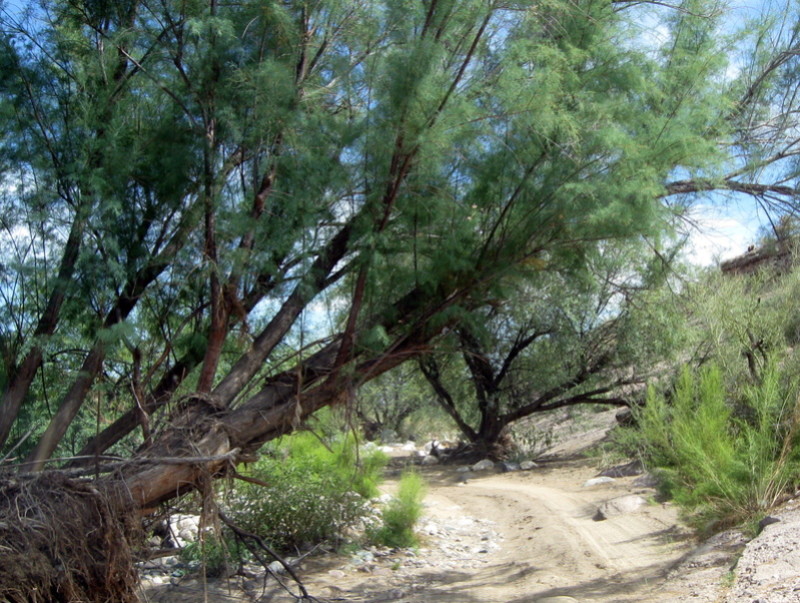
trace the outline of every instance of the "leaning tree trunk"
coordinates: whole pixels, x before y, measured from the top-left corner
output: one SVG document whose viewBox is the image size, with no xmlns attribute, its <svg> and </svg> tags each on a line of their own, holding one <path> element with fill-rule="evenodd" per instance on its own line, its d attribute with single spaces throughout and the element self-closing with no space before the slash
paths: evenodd
<svg viewBox="0 0 800 603">
<path fill-rule="evenodd" d="M 263 443 L 295 429 L 305 418 L 322 407 L 345 401 L 353 382 L 372 379 L 419 353 L 427 338 L 404 337 L 385 352 L 356 364 L 351 371 L 336 371 L 335 361 L 339 354 L 340 339 L 326 346 L 297 368 L 276 376 L 240 407 L 232 411 L 215 405 L 207 395 L 187 402 L 154 444 L 120 467 L 93 482 L 69 479 L 59 472 L 16 475 L 0 480 L 0 546 L 4 550 L 0 573 L 0 601 L 136 601 L 136 578 L 132 566 L 132 551 L 137 545 L 137 517 L 163 502 L 208 484 L 210 479 L 223 476 L 242 461 L 250 461 Z"/>
</svg>

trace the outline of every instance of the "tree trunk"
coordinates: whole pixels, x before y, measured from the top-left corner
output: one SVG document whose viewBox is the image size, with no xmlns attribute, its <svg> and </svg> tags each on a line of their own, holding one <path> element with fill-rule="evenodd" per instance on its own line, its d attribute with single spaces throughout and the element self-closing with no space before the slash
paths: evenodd
<svg viewBox="0 0 800 603">
<path fill-rule="evenodd" d="M 54 333 L 59 321 L 60 311 L 66 296 L 67 284 L 72 278 L 80 250 L 84 221 L 80 207 L 74 217 L 62 257 L 56 281 L 45 309 L 39 320 L 33 336 L 34 344 L 25 357 L 12 377 L 8 389 L 0 402 L 0 448 L 5 443 L 24 399 L 43 360 L 43 351 L 38 340 Z"/>
</svg>

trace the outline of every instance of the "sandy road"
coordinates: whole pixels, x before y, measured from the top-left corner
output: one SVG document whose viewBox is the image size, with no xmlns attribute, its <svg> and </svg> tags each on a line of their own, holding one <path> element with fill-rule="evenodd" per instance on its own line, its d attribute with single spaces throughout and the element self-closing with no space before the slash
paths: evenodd
<svg viewBox="0 0 800 603">
<path fill-rule="evenodd" d="M 684 531 L 678 528 L 674 508 L 654 502 L 637 511 L 599 521 L 593 519 L 598 507 L 606 501 L 635 492 L 651 498 L 654 492 L 631 487 L 632 478 L 622 478 L 609 485 L 583 487 L 584 482 L 596 473 L 588 463 L 579 461 L 530 472 L 495 474 L 469 480 L 465 485 L 448 484 L 445 470 L 434 476 L 428 500 L 429 516 L 446 518 L 458 514 L 491 520 L 503 539 L 500 549 L 494 552 L 484 567 L 474 572 L 420 572 L 414 592 L 401 599 L 409 602 L 436 601 L 527 602 L 559 596 L 569 596 L 580 601 L 663 601 L 657 587 L 666 573 L 692 546 Z"/>
<path fill-rule="evenodd" d="M 310 593 L 326 602 L 476 603 L 591 602 L 631 602 L 714 601 L 723 570 L 714 566 L 712 573 L 695 576 L 684 567 L 668 576 L 669 571 L 697 545 L 680 526 L 673 506 L 652 501 L 654 490 L 633 487 L 633 478 L 620 478 L 610 484 L 584 487 L 584 483 L 598 472 L 589 460 L 558 461 L 527 472 L 472 474 L 466 483 L 454 467 L 428 467 L 421 469 L 430 486 L 422 528 L 425 539 L 418 553 L 399 551 L 377 556 L 366 565 L 355 565 L 352 556 L 344 555 L 309 558 L 298 571 Z M 258 579 L 247 589 L 233 587 L 231 581 L 217 581 L 202 585 L 195 580 L 147 592 L 146 600 L 154 602 L 190 601 L 296 601 L 269 581 Z M 607 501 L 635 493 L 652 500 L 641 509 L 595 522 L 596 510 Z M 425 525 L 443 527 L 429 532 Z"/>
</svg>

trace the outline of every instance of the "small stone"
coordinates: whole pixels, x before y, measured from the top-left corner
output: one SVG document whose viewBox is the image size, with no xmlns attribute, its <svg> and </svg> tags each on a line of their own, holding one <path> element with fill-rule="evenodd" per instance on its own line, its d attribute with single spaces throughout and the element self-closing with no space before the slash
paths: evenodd
<svg viewBox="0 0 800 603">
<path fill-rule="evenodd" d="M 457 473 L 466 473 L 471 471 L 471 467 L 467 466 L 459 466 L 456 470 Z"/>
<path fill-rule="evenodd" d="M 276 561 L 271 562 L 268 566 L 269 571 L 274 574 L 281 574 L 285 572 L 285 568 L 281 562 L 276 560 Z"/>
<path fill-rule="evenodd" d="M 494 462 L 488 459 L 484 459 L 471 466 L 472 471 L 484 471 L 493 469 L 495 466 Z"/>
<path fill-rule="evenodd" d="M 632 481 L 632 485 L 635 487 L 644 488 L 656 488 L 659 482 L 657 478 L 651 474 L 645 474 Z"/>
<path fill-rule="evenodd" d="M 609 477 L 596 477 L 588 480 L 583 484 L 583 487 L 592 487 L 598 485 L 608 484 L 617 481 L 613 478 Z"/>
<path fill-rule="evenodd" d="M 611 467 L 600 472 L 598 475 L 602 476 L 615 478 L 641 475 L 644 471 L 642 463 L 638 460 L 635 460 L 628 463 Z"/>
<path fill-rule="evenodd" d="M 329 576 L 333 578 L 340 579 L 344 578 L 346 575 L 344 571 L 336 569 L 334 569 L 327 572 Z"/>
<path fill-rule="evenodd" d="M 603 518 L 621 515 L 635 512 L 647 504 L 646 498 L 636 495 L 629 495 L 613 499 L 602 504 L 597 513 L 602 514 Z"/>
<path fill-rule="evenodd" d="M 432 455 L 428 455 L 424 457 L 423 456 L 421 463 L 424 466 L 429 466 L 439 464 L 439 459 L 436 457 Z"/>
<path fill-rule="evenodd" d="M 529 460 L 527 460 L 520 463 L 520 469 L 524 471 L 527 471 L 533 469 L 538 468 L 538 464 L 533 461 Z"/>
</svg>

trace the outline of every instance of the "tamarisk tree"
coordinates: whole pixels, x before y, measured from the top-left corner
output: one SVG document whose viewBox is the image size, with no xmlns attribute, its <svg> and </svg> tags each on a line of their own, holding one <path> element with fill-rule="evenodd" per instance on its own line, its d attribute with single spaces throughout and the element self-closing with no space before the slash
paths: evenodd
<svg viewBox="0 0 800 603">
<path fill-rule="evenodd" d="M 582 258 L 580 270 L 572 269 L 567 276 L 545 272 L 533 275 L 503 301 L 475 312 L 471 320 L 463 320 L 435 350 L 420 357 L 417 363 L 440 407 L 450 416 L 469 445 L 461 451 L 470 455 L 502 457 L 509 452 L 509 428 L 517 422 L 536 413 L 578 405 L 631 405 L 643 399 L 645 383 L 657 376 L 668 373 L 684 341 L 677 321 L 683 319 L 664 281 L 672 268 L 671 261 L 678 248 L 668 254 L 648 256 L 646 241 L 602 245 Z"/>
<path fill-rule="evenodd" d="M 89 458 L 103 488 L 129 495 L 135 507 L 146 508 L 202 485 L 325 405 L 347 402 L 356 386 L 436 346 L 439 338 L 500 297 L 507 284 L 537 273 L 567 274 L 601 241 L 658 235 L 673 208 L 664 199 L 719 187 L 734 189 L 737 179 L 714 176 L 732 165 L 726 154 L 743 121 L 765 113 L 778 78 L 795 64 L 790 40 L 777 64 L 754 60 L 744 92 L 726 77 L 728 49 L 718 46 L 716 4 L 692 1 L 665 13 L 670 39 L 653 46 L 641 34 L 650 4 L 602 1 L 394 0 L 82 2 L 57 0 L 0 7 L 0 95 L 2 191 L 2 273 L 0 443 L 5 443 L 5 463 L 26 472 L 42 470 L 56 453 Z M 322 329 L 313 308 L 333 297 L 347 303 L 339 328 Z M 111 474 L 101 461 L 108 450 L 134 458 Z M 749 184 L 749 193 L 794 194 L 785 178 L 779 186 Z"/>
</svg>

